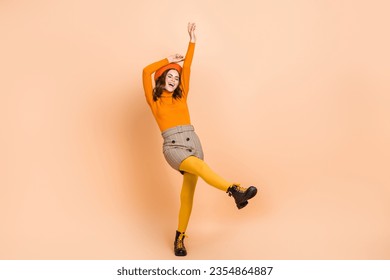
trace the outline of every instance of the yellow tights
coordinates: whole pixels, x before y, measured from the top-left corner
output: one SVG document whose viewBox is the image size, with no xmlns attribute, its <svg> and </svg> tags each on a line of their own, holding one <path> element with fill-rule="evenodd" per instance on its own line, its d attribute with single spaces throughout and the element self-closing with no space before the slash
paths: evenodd
<svg viewBox="0 0 390 280">
<path fill-rule="evenodd" d="M 180 170 L 184 172 L 183 178 L 183 182 L 180 199 L 181 199 L 181 204 L 179 213 L 179 217 L 178 232 L 185 232 L 188 224 L 192 209 L 193 201 L 194 194 L 198 177 L 200 177 L 208 184 L 226 192 L 227 190 L 232 184 L 228 182 L 217 174 L 202 160 L 194 156 L 190 156 L 182 162 L 180 166 Z"/>
</svg>

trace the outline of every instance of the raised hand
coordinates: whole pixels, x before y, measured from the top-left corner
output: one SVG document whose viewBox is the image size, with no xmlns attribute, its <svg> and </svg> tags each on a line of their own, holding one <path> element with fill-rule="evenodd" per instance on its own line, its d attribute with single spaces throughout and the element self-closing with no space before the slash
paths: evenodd
<svg viewBox="0 0 390 280">
<path fill-rule="evenodd" d="M 196 25 L 195 23 L 188 23 L 188 31 L 190 38 L 190 42 L 195 43 L 196 41 L 196 37 L 195 33 Z"/>
<path fill-rule="evenodd" d="M 184 56 L 180 54 L 173 54 L 175 55 L 171 55 L 167 57 L 167 58 L 170 64 L 171 63 L 177 63 L 184 60 Z"/>
</svg>

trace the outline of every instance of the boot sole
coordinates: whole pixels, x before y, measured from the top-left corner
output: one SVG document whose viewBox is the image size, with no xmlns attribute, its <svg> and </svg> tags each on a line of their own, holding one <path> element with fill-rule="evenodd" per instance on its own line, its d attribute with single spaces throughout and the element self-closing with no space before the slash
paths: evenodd
<svg viewBox="0 0 390 280">
<path fill-rule="evenodd" d="M 248 201 L 244 201 L 244 202 L 237 204 L 237 208 L 240 209 L 244 208 L 248 203 Z"/>
<path fill-rule="evenodd" d="M 174 252 L 175 256 L 186 256 L 187 254 L 187 250 L 185 248 L 181 249 L 175 249 L 174 247 Z"/>
<path fill-rule="evenodd" d="M 175 256 L 177 256 L 182 257 L 187 255 L 186 251 L 185 253 L 176 253 L 175 251 Z"/>
</svg>

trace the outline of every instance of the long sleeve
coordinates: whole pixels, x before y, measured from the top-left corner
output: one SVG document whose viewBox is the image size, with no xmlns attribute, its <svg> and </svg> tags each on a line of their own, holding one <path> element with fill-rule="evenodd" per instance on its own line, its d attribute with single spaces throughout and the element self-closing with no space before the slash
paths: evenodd
<svg viewBox="0 0 390 280">
<path fill-rule="evenodd" d="M 153 101 L 153 87 L 151 75 L 157 70 L 161 67 L 165 66 L 169 63 L 168 59 L 165 59 L 158 61 L 147 66 L 143 69 L 143 85 L 146 99 L 148 104 L 151 105 Z"/>
<path fill-rule="evenodd" d="M 189 90 L 190 77 L 191 67 L 193 56 L 194 55 L 195 43 L 191 43 L 191 41 L 188 46 L 187 52 L 185 58 L 183 65 L 181 80 L 181 83 L 184 97 L 187 98 L 187 97 Z"/>
</svg>

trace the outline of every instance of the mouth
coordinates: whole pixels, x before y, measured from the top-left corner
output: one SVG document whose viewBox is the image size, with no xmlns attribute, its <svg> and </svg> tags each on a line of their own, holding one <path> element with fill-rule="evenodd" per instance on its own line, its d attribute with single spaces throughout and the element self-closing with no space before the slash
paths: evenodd
<svg viewBox="0 0 390 280">
<path fill-rule="evenodd" d="M 175 85 L 171 83 L 167 84 L 172 87 L 176 86 Z"/>
</svg>

